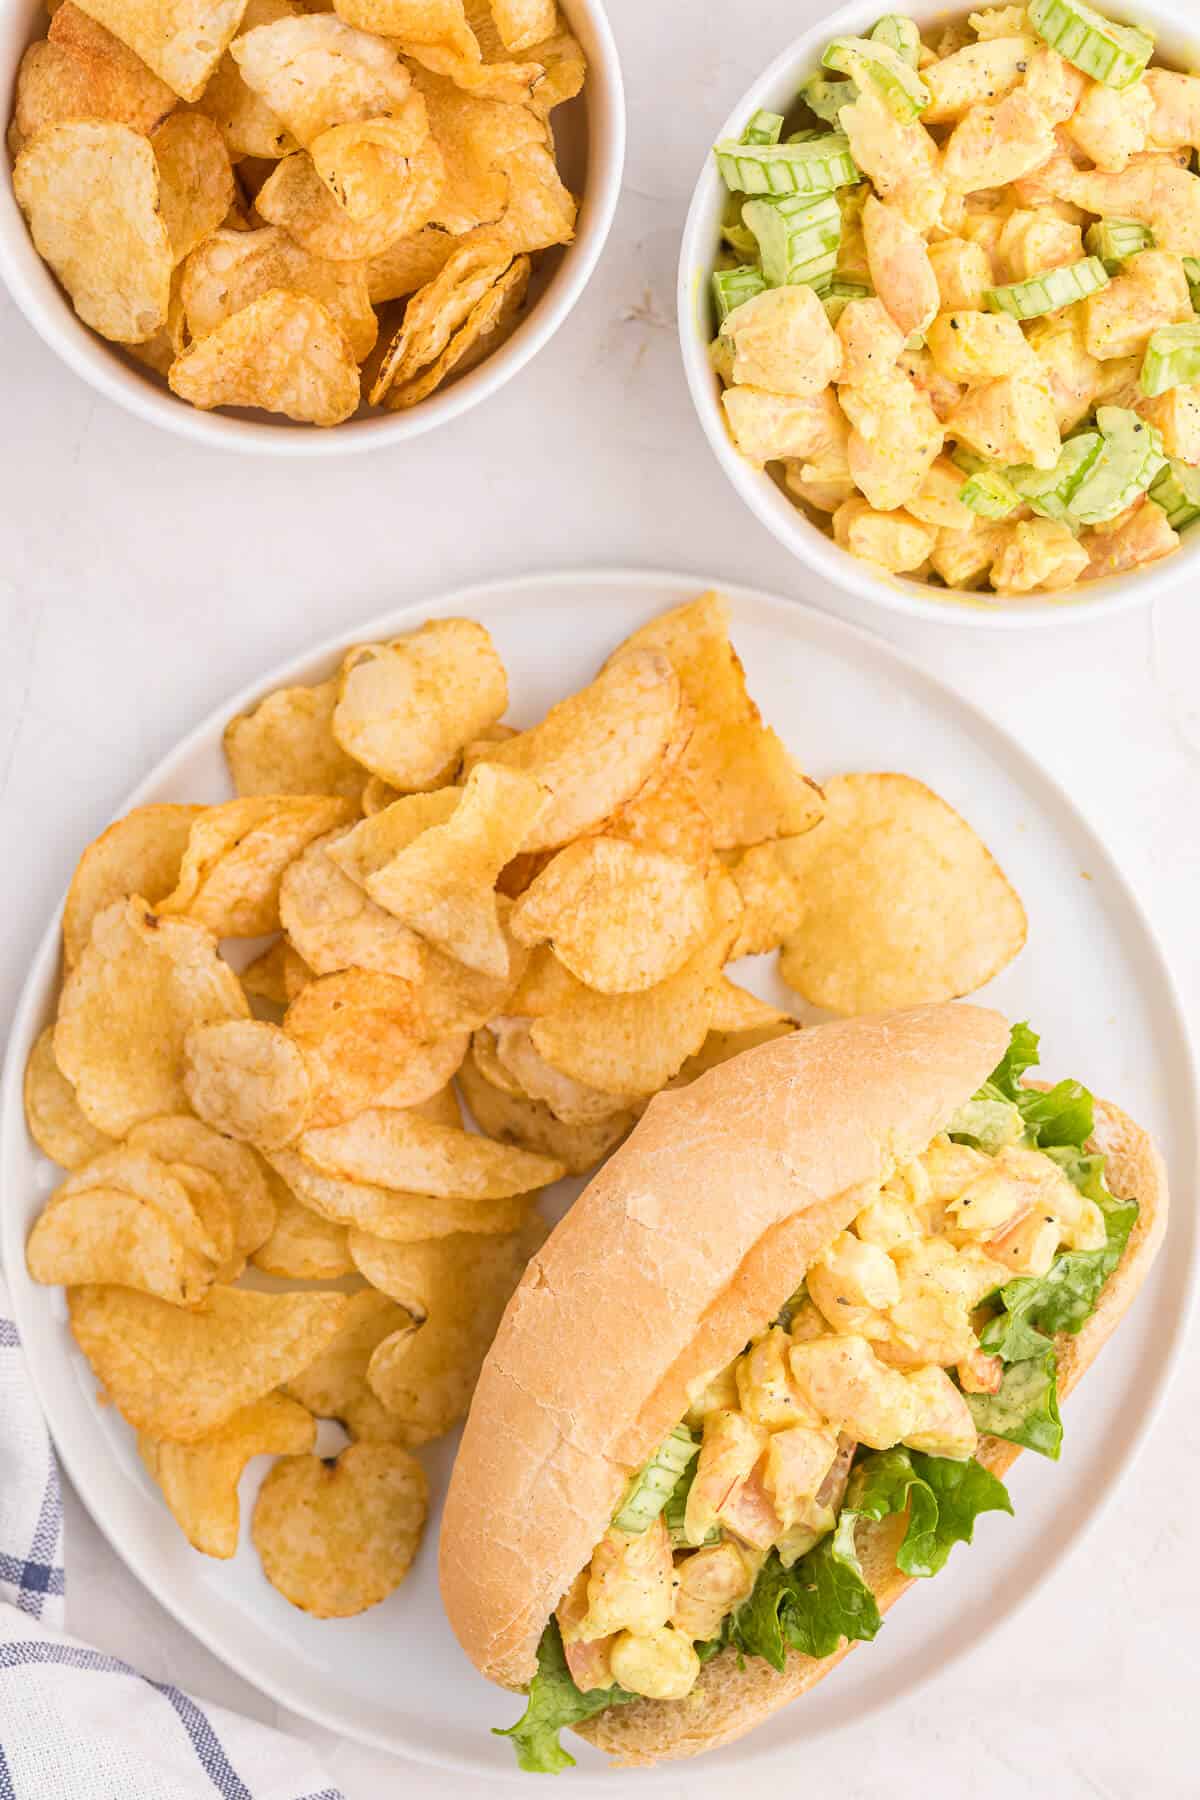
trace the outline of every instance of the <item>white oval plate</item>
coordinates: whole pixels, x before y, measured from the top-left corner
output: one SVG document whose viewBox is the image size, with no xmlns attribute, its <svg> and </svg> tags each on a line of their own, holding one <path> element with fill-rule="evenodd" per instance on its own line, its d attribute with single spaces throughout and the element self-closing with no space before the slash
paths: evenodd
<svg viewBox="0 0 1200 1800">
<path fill-rule="evenodd" d="M 902 769 L 931 784 L 978 827 L 1023 895 L 1030 917 L 1030 943 L 985 998 L 1042 1030 L 1045 1069 L 1052 1076 L 1074 1075 L 1120 1102 L 1155 1132 L 1181 1189 L 1168 1253 L 1161 1257 L 1150 1287 L 1069 1409 L 1063 1462 L 1023 1457 L 1011 1481 L 1018 1518 L 985 1517 L 973 1548 L 956 1551 L 950 1570 L 904 1603 L 878 1638 L 801 1704 L 705 1765 L 717 1768 L 854 1723 L 904 1696 L 975 1643 L 1051 1572 L 1113 1492 L 1160 1401 L 1190 1298 L 1195 1224 L 1186 1204 L 1198 1137 L 1189 1049 L 1178 1000 L 1147 923 L 1100 842 L 1066 796 L 1000 728 L 887 645 L 831 617 L 750 591 L 733 590 L 734 639 L 763 712 L 817 778 L 845 769 Z M 53 922 L 35 960 L 12 1031 L 0 1119 L 0 1241 L 32 1375 L 69 1477 L 116 1550 L 163 1605 L 231 1667 L 283 1704 L 338 1732 L 441 1767 L 482 1775 L 511 1772 L 511 1748 L 488 1731 L 515 1718 L 520 1704 L 482 1681 L 458 1649 L 437 1603 L 436 1514 L 409 1582 L 386 1603 L 351 1621 L 319 1622 L 293 1609 L 267 1583 L 248 1541 L 230 1563 L 213 1562 L 190 1550 L 138 1462 L 129 1430 L 95 1399 L 93 1378 L 71 1344 L 61 1294 L 30 1283 L 22 1254 L 26 1233 L 56 1175 L 26 1137 L 20 1079 L 31 1042 L 53 1011 L 58 981 L 58 921 Z M 594 673 L 603 657 L 638 623 L 700 591 L 700 580 L 658 573 L 598 572 L 501 581 L 371 622 L 275 671 L 194 730 L 126 802 L 217 800 L 229 792 L 220 735 L 228 717 L 274 686 L 326 676 L 347 643 L 391 636 L 431 615 L 468 614 L 487 623 L 510 671 L 513 719 L 526 724 Z M 423 1455 L 440 1496 L 454 1447 L 447 1441 Z M 243 1482 L 244 1521 L 266 1459 Z M 768 994 L 774 979 L 764 958 L 753 984 Z M 582 1766 L 601 1761 L 580 1746 Z"/>
</svg>

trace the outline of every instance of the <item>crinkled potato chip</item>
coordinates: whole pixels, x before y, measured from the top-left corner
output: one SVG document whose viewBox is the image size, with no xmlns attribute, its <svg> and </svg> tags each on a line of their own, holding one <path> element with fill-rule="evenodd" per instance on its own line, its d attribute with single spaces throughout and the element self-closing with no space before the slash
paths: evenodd
<svg viewBox="0 0 1200 1800">
<path fill-rule="evenodd" d="M 483 764 L 472 771 L 450 819 L 425 831 L 365 882 L 371 898 L 466 967 L 499 979 L 510 974 L 508 942 L 501 926 L 495 884 L 503 868 L 518 851 L 542 809 L 547 796 L 536 780 L 524 773 Z"/>
<path fill-rule="evenodd" d="M 462 0 L 337 0 L 336 9 L 340 17 L 361 30 L 401 41 L 407 49 L 429 46 L 445 46 L 467 56 L 478 55 L 478 48 L 468 25 Z"/>
<path fill-rule="evenodd" d="M 246 1258 L 235 1246 L 236 1225 L 233 1204 L 218 1181 L 206 1171 L 189 1163 L 173 1162 L 165 1165 L 173 1179 L 182 1187 L 216 1251 L 216 1280 L 228 1283 L 235 1282 L 244 1270 Z"/>
<path fill-rule="evenodd" d="M 218 229 L 189 257 L 182 273 L 181 294 L 190 334 L 201 338 L 273 288 L 306 295 L 322 304 L 341 329 L 356 360 L 361 361 L 374 347 L 379 325 L 369 301 L 364 263 L 333 262 L 310 254 L 276 225 L 243 230 Z M 366 776 L 330 740 L 330 719 L 336 699 L 335 681 L 308 688 L 288 689 L 267 697 L 249 718 L 264 714 L 259 728 L 270 733 L 271 751 L 281 759 L 281 779 L 294 782 L 306 774 L 315 785 L 241 788 L 242 792 L 336 793 L 357 799 Z M 229 754 L 229 732 L 242 722 L 234 720 L 227 732 L 226 747 Z"/>
<path fill-rule="evenodd" d="M 555 29 L 557 21 L 557 8 L 554 0 L 491 0 L 491 9 L 500 36 L 508 50 L 513 53 L 527 51 L 548 38 Z"/>
<path fill-rule="evenodd" d="M 237 1020 L 198 1028 L 186 1038 L 184 1086 L 188 1101 L 201 1119 L 223 1133 L 266 1150 L 276 1149 L 296 1139 L 304 1128 L 311 1104 L 311 1085 L 303 1052 L 279 1027 L 260 1021 Z"/>
<path fill-rule="evenodd" d="M 475 71 L 461 64 L 441 67 L 441 71 L 466 88 L 486 92 L 495 99 L 523 100 L 543 120 L 556 107 L 581 92 L 586 73 L 586 62 L 581 46 L 567 28 L 560 12 L 553 7 L 553 28 L 538 43 L 529 45 L 522 63 L 514 63 L 500 33 L 489 0 L 466 0 L 467 17 L 480 47 L 482 66 Z M 528 99 L 523 91 L 526 71 L 532 67 L 536 72 Z M 506 76 L 516 85 L 516 91 L 507 91 L 501 84 Z"/>
<path fill-rule="evenodd" d="M 51 19 L 47 39 L 30 45 L 21 62 L 17 80 L 14 113 L 15 130 L 25 143 L 46 127 L 69 120 L 106 119 L 148 134 L 176 105 L 176 96 L 128 47 L 69 0 L 65 0 Z"/>
<path fill-rule="evenodd" d="M 48 1026 L 41 1032 L 30 1054 L 24 1077 L 24 1107 L 29 1132 L 44 1154 L 64 1168 L 74 1170 L 114 1144 L 113 1139 L 93 1126 L 80 1109 L 72 1086 L 59 1068 L 54 1056 L 54 1026 Z"/>
<path fill-rule="evenodd" d="M 364 817 L 369 818 L 382 811 L 401 797 L 400 792 L 380 776 L 372 774 L 367 779 L 362 792 L 361 806 Z"/>
<path fill-rule="evenodd" d="M 238 36 L 230 51 L 248 88 L 257 93 L 300 145 L 308 149 L 325 130 L 340 124 L 397 114 L 411 96 L 412 80 L 393 47 L 378 36 L 356 30 L 330 13 L 281 18 Z"/>
<path fill-rule="evenodd" d="M 404 1443 L 402 1431 L 373 1394 L 365 1377 L 370 1357 L 379 1343 L 389 1336 L 416 1329 L 410 1314 L 387 1295 L 370 1288 L 349 1296 L 344 1322 L 334 1338 L 308 1367 L 290 1380 L 285 1391 L 315 1416 L 339 1421 L 354 1440 Z"/>
<path fill-rule="evenodd" d="M 275 1207 L 265 1166 L 246 1144 L 234 1141 L 190 1115 L 172 1115 L 144 1121 L 128 1135 L 129 1147 L 144 1150 L 170 1165 L 185 1164 L 206 1173 L 216 1181 L 229 1202 L 233 1219 L 232 1249 L 248 1257 L 269 1237 L 275 1226 Z"/>
<path fill-rule="evenodd" d="M 316 1357 L 339 1329 L 347 1304 L 346 1295 L 302 1292 L 272 1293 L 216 1285 L 201 1306 L 188 1311 L 136 1291 L 110 1286 L 86 1285 L 68 1290 L 68 1309 L 73 1335 L 110 1400 L 134 1429 L 176 1442 L 193 1443 L 220 1428 L 240 1409 L 290 1379 Z"/>
<path fill-rule="evenodd" d="M 284 1030 L 302 1048 L 311 1084 L 310 1126 L 338 1124 L 368 1107 L 409 1107 L 438 1093 L 454 1075 L 466 1052 L 469 1037 L 463 1032 L 430 1042 L 424 1035 L 424 1021 L 412 984 L 358 969 L 319 978 L 304 989 L 285 1017 Z"/>
<path fill-rule="evenodd" d="M 711 1030 L 727 1034 L 735 1034 L 781 1023 L 792 1024 L 789 1015 L 723 976 L 718 985 L 714 1001 Z"/>
<path fill-rule="evenodd" d="M 678 731 L 683 702 L 678 679 L 667 657 L 656 651 L 642 651 L 612 663 L 592 684 L 552 707 L 540 724 L 500 744 L 471 745 L 470 766 L 489 763 L 531 774 L 551 796 L 524 846 L 530 850 L 558 847 L 600 824 L 614 809 L 633 797 L 662 765 Z"/>
<path fill-rule="evenodd" d="M 159 209 L 159 175 L 149 139 L 124 124 L 99 121 L 75 121 L 49 126 L 21 151 L 13 170 L 13 187 L 36 247 L 68 293 L 81 320 L 112 341 L 135 344 L 153 337 L 167 319 L 173 259 L 167 228 Z"/>
<path fill-rule="evenodd" d="M 330 795 L 358 803 L 367 778 L 363 769 L 341 748 L 332 735 L 332 717 L 337 698 L 337 683 L 332 680 L 309 687 L 299 686 L 273 691 L 246 713 L 235 716 L 225 728 L 222 745 L 238 795 Z M 218 256 L 230 249 L 229 234 L 219 232 L 203 249 L 214 287 L 230 282 L 230 264 L 218 265 Z M 252 239 L 269 237 L 279 245 L 287 243 L 283 233 L 269 229 L 240 237 L 254 249 Z M 211 317 L 205 306 L 203 315 L 190 325 L 194 335 L 202 335 Z M 209 306 L 218 301 L 215 291 L 206 296 Z M 196 257 L 191 258 L 188 270 L 196 270 Z M 323 265 L 334 272 L 340 265 Z M 298 253 L 305 262 L 312 261 L 302 252 Z"/>
<path fill-rule="evenodd" d="M 352 220 L 317 173 L 310 157 L 303 153 L 281 160 L 256 197 L 256 210 L 265 222 L 281 226 L 313 255 L 336 261 L 358 261 L 378 256 L 399 239 L 410 236 L 431 221 L 445 177 L 443 156 L 431 137 L 412 159 L 411 180 L 390 202 L 366 220 Z"/>
<path fill-rule="evenodd" d="M 429 139 L 427 112 L 421 95 L 412 94 L 395 117 L 360 120 L 330 127 L 313 140 L 310 151 L 315 171 L 350 218 L 359 221 L 370 219 L 423 179 L 422 167 L 415 167 L 413 160 Z"/>
<path fill-rule="evenodd" d="M 478 302 L 488 293 L 512 262 L 512 254 L 480 232 L 453 253 L 435 278 L 413 296 L 404 312 L 403 321 L 385 355 L 369 399 L 375 405 L 393 384 L 402 384 L 440 358 L 454 334 L 464 325 Z"/>
<path fill-rule="evenodd" d="M 80 1109 L 95 1126 L 118 1140 L 143 1118 L 186 1110 L 187 1100 L 183 1085 L 183 1044 L 192 1027 L 246 1018 L 249 1006 L 235 974 L 219 957 L 213 934 L 190 920 L 161 917 L 137 896 L 109 906 L 93 920 L 91 938 L 64 982 L 54 1044 L 55 1061 L 75 1088 Z"/>
<path fill-rule="evenodd" d="M 296 1198 L 286 1183 L 272 1170 L 276 1224 L 270 1236 L 250 1258 L 254 1266 L 266 1273 L 280 1277 L 301 1280 L 335 1279 L 353 1272 L 354 1266 L 348 1250 L 346 1228 L 310 1210 Z"/>
<path fill-rule="evenodd" d="M 28 1271 L 35 1281 L 52 1285 L 76 1286 L 90 1281 L 144 1291 L 177 1306 L 191 1306 L 201 1301 L 211 1286 L 216 1272 L 212 1263 L 187 1246 L 169 1218 L 154 1205 L 120 1189 L 97 1186 L 52 1197 L 30 1233 L 26 1255 Z"/>
<path fill-rule="evenodd" d="M 341 870 L 359 886 L 366 889 L 369 878 L 392 861 L 394 857 L 432 827 L 444 825 L 455 812 L 461 799 L 461 789 L 451 786 L 433 792 L 394 796 L 386 805 L 365 818 L 329 846 L 328 854 Z"/>
<path fill-rule="evenodd" d="M 252 407 L 279 413 L 295 421 L 330 427 L 350 417 L 359 404 L 359 373 L 353 351 L 330 310 L 311 297 L 274 288 L 227 319 L 184 351 L 168 372 L 171 389 L 203 411 L 222 406 Z"/>
<path fill-rule="evenodd" d="M 199 114 L 174 113 L 153 132 L 150 139 L 158 167 L 160 209 L 168 231 L 174 261 L 178 264 L 220 225 L 234 200 L 236 183 L 222 134 L 212 121 Z"/>
<path fill-rule="evenodd" d="M 196 104 L 197 110 L 211 118 L 221 131 L 231 159 L 251 157 L 274 161 L 298 149 L 298 144 L 264 100 L 247 85 L 232 54 L 227 50 Z M 290 0 L 248 0 L 240 25 L 241 33 L 293 16 L 297 9 Z"/>
<path fill-rule="evenodd" d="M 463 376 L 493 352 L 515 330 L 528 288 L 531 266 L 527 257 L 518 256 L 475 305 L 466 320 L 434 362 L 409 381 L 402 383 L 393 382 L 383 396 L 383 403 L 391 410 L 403 410 L 420 403 L 452 375 Z"/>
<path fill-rule="evenodd" d="M 781 1020 L 739 1032 L 709 1031 L 700 1050 L 686 1061 L 668 1086 L 674 1088 L 685 1086 L 718 1065 L 759 1045 L 790 1034 L 798 1028 L 791 1020 Z"/>
<path fill-rule="evenodd" d="M 471 1050 L 457 1075 L 470 1112 L 482 1131 L 495 1140 L 545 1155 L 563 1164 L 568 1175 L 582 1175 L 588 1172 L 629 1133 L 635 1121 L 632 1112 L 618 1111 L 587 1125 L 567 1125 L 557 1118 L 545 1103 L 504 1091 L 490 1083 L 481 1070 L 475 1049 Z"/>
<path fill-rule="evenodd" d="M 432 1096 L 409 1109 L 432 1122 L 456 1129 L 462 1127 L 462 1115 L 452 1082 L 448 1082 L 445 1086 Z"/>
<path fill-rule="evenodd" d="M 65 901 L 63 921 L 64 956 L 69 966 L 77 962 L 89 939 L 94 917 L 115 901 L 137 893 L 154 906 L 175 888 L 192 826 L 206 809 L 200 806 L 157 804 L 136 808 L 108 828 L 85 851 L 78 864 Z"/>
<path fill-rule="evenodd" d="M 531 144 L 545 151 L 547 128 L 526 106 L 506 103 L 467 93 L 450 81 L 423 68 L 415 68 L 412 77 L 427 103 L 431 134 L 442 152 L 445 178 L 428 217 L 457 236 L 502 219 L 510 203 L 511 174 L 523 149 Z"/>
<path fill-rule="evenodd" d="M 313 972 L 286 939 L 280 939 L 241 972 L 241 982 L 246 993 L 285 1009 L 314 977 Z"/>
<path fill-rule="evenodd" d="M 162 914 L 188 917 L 224 937 L 258 937 L 279 928 L 279 891 L 283 873 L 310 844 L 350 818 L 353 809 L 347 801 L 331 796 L 271 795 L 240 798 L 206 809 L 193 824 L 175 889 L 159 903 Z"/>
<path fill-rule="evenodd" d="M 587 986 L 609 995 L 648 989 L 677 971 L 703 940 L 710 926 L 709 897 L 704 874 L 695 866 L 615 838 L 598 836 L 579 840 L 560 851 L 515 904 L 512 916 L 513 934 L 530 945 L 550 940 L 560 961 Z"/>
<path fill-rule="evenodd" d="M 81 0 L 82 10 L 109 29 L 126 44 L 185 101 L 197 100 L 239 27 L 247 0 Z"/>
<path fill-rule="evenodd" d="M 803 895 L 786 861 L 779 842 L 766 842 L 742 851 L 727 866 L 742 898 L 743 909 L 738 936 L 730 953 L 732 958 L 772 951 L 799 928 L 804 908 Z"/>
<path fill-rule="evenodd" d="M 273 1168 L 302 1202 L 332 1223 L 356 1227 L 379 1237 L 403 1241 L 417 1241 L 458 1231 L 489 1233 L 514 1230 L 522 1224 L 530 1209 L 529 1196 L 521 1195 L 495 1200 L 438 1197 L 325 1176 L 295 1151 L 286 1150 L 272 1153 Z M 455 1102 L 454 1129 L 461 1128 L 461 1118 Z M 437 1124 L 450 1125 L 449 1119 L 437 1119 Z"/>
<path fill-rule="evenodd" d="M 101 1189 L 110 1194 L 124 1194 L 154 1207 L 170 1221 L 184 1246 L 215 1266 L 221 1259 L 223 1248 L 214 1242 L 206 1220 L 201 1216 L 190 1193 L 173 1168 L 149 1152 L 124 1143 L 98 1155 L 70 1175 L 57 1191 L 56 1198 L 62 1199 L 92 1189 Z"/>
<path fill-rule="evenodd" d="M 409 1112 L 370 1109 L 343 1125 L 305 1133 L 298 1146 L 300 1153 L 326 1174 L 345 1179 L 451 1198 L 501 1199 L 527 1193 L 556 1181 L 564 1173 L 561 1164 L 544 1157 L 497 1144 L 482 1136 L 440 1126 Z"/>
<path fill-rule="evenodd" d="M 505 1008 L 495 1010 L 535 1019 L 566 1008 L 587 995 L 587 988 L 561 964 L 548 945 L 542 945 L 532 952 L 526 971 Z"/>
<path fill-rule="evenodd" d="M 505 670 L 486 628 L 471 620 L 453 618 L 432 621 L 387 645 L 363 646 L 346 657 L 341 678 L 340 697 L 333 716 L 333 734 L 348 754 L 400 789 L 410 792 L 424 787 L 505 711 L 509 699 Z"/>
<path fill-rule="evenodd" d="M 372 305 L 377 306 L 415 293 L 436 277 L 462 240 L 435 226 L 427 225 L 396 240 L 368 261 L 366 271 L 368 294 Z"/>
<path fill-rule="evenodd" d="M 141 343 L 122 346 L 127 356 L 165 378 L 176 358 L 186 346 L 187 338 L 186 322 L 181 295 L 181 268 L 178 264 L 172 272 L 170 294 L 166 321 L 152 337 Z"/>
<path fill-rule="evenodd" d="M 534 142 L 514 151 L 505 161 L 508 190 L 506 206 L 495 228 L 515 254 L 530 253 L 573 241 L 578 204 L 560 178 L 553 152 L 544 144 Z"/>
<path fill-rule="evenodd" d="M 614 1112 L 633 1106 L 637 1096 L 617 1096 L 588 1087 L 547 1063 L 531 1041 L 531 1020 L 515 1017 L 494 1019 L 490 1027 L 475 1035 L 476 1061 L 488 1080 L 518 1095 L 545 1103 L 559 1120 L 567 1124 L 591 1124 L 611 1118 Z"/>
<path fill-rule="evenodd" d="M 498 903 L 500 923 L 508 946 L 509 974 L 501 979 L 474 971 L 431 945 L 422 943 L 415 984 L 429 1035 L 437 1038 L 461 1031 L 473 1031 L 498 1013 L 505 1011 L 524 974 L 531 952 L 512 937 L 508 921 L 511 903 L 501 896 Z"/>
<path fill-rule="evenodd" d="M 280 890 L 280 917 L 287 937 L 315 974 L 325 975 L 354 966 L 415 981 L 422 977 L 423 947 L 414 933 L 371 901 L 364 889 L 343 872 L 327 853 L 346 833 L 334 833 L 312 845 L 285 871 Z M 448 1021 L 431 1026 L 430 1036 L 440 1036 L 453 1029 L 467 1029 Z"/>
<path fill-rule="evenodd" d="M 427 1513 L 427 1479 L 419 1463 L 398 1445 L 358 1442 L 343 1450 L 332 1466 L 314 1455 L 281 1459 L 266 1476 L 255 1505 L 252 1532 L 267 1578 L 293 1605 L 319 1618 L 351 1617 L 382 1601 L 402 1583 L 416 1554 Z"/>
<path fill-rule="evenodd" d="M 241 1409 L 218 1430 L 193 1444 L 176 1444 L 139 1433 L 138 1450 L 146 1467 L 159 1486 L 169 1508 L 191 1545 L 206 1555 L 227 1560 L 237 1552 L 240 1518 L 238 1483 L 247 1464 L 259 1454 L 293 1455 L 312 1449 L 316 1433 L 315 1420 L 301 1405 L 279 1393 L 271 1393 Z"/>
<path fill-rule="evenodd" d="M 604 836 L 622 839 L 641 848 L 685 861 L 706 871 L 713 858 L 713 836 L 711 824 L 696 796 L 689 778 L 674 764 L 652 781 L 632 799 L 616 809 L 603 826 Z"/>
<path fill-rule="evenodd" d="M 804 899 L 802 920 L 780 955 L 780 974 L 811 1003 L 843 1015 L 947 1000 L 974 992 L 1015 958 L 1027 935 L 1023 904 L 993 857 L 965 820 L 929 788 L 906 774 L 842 774 L 827 785 L 825 818 L 815 831 L 783 850 Z"/>
</svg>

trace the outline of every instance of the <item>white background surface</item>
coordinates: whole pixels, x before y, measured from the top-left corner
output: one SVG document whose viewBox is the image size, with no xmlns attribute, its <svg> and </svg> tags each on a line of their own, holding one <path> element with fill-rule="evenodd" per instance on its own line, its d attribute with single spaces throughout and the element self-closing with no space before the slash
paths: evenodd
<svg viewBox="0 0 1200 1800">
<path fill-rule="evenodd" d="M 628 181 L 612 239 L 585 300 L 535 365 L 480 411 L 405 451 L 312 467 L 214 456 L 135 423 L 65 373 L 9 306 L 0 300 L 0 380 L 5 426 L 0 463 L 0 866 L 4 874 L 0 1017 L 8 1019 L 46 913 L 62 892 L 78 853 L 152 761 L 226 694 L 296 649 L 388 606 L 502 572 L 604 562 L 693 568 L 704 580 L 737 579 L 837 609 L 887 634 L 1004 719 L 1074 794 L 1122 861 L 1158 929 L 1193 1017 L 1200 1007 L 1200 603 L 1193 580 L 1139 616 L 1012 637 L 897 624 L 810 582 L 742 509 L 704 446 L 687 401 L 675 340 L 672 295 L 679 226 L 711 128 L 768 58 L 805 24 L 812 8 L 771 0 L 732 10 L 668 0 L 610 0 L 631 103 Z M 758 1767 L 743 1787 L 774 1794 L 781 1779 L 841 1795 L 926 1800 L 931 1790 L 991 1797 L 1184 1796 L 1198 1792 L 1194 1711 L 1200 1664 L 1191 1627 L 1200 1605 L 1198 1382 L 1186 1369 L 1135 1477 L 1082 1551 L 1014 1623 L 900 1713 L 807 1750 L 802 1767 Z M 68 1506 L 70 1629 L 199 1694 L 285 1725 L 291 1723 L 186 1636 L 126 1574 L 77 1506 Z M 403 1793 L 438 1800 L 467 1785 L 340 1742 L 298 1722 L 351 1800 Z M 664 1798 L 712 1791 L 698 1764 Z M 526 1781 L 486 1788 L 498 1797 L 531 1792 Z M 1174 1203 L 1194 1204 L 1183 1170 Z M 971 1580 L 967 1553 L 948 1579 Z"/>
</svg>

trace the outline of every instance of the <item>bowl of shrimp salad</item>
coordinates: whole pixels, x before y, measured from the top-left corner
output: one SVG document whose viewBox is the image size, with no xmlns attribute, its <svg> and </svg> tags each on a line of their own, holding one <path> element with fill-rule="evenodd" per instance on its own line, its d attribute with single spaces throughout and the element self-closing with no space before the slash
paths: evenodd
<svg viewBox="0 0 1200 1800">
<path fill-rule="evenodd" d="M 780 56 L 732 110 L 697 186 L 685 229 L 679 270 L 679 322 L 684 362 L 698 415 L 716 455 L 744 501 L 794 554 L 838 585 L 899 612 L 968 624 L 1024 626 L 1135 606 L 1175 581 L 1200 547 L 1200 80 L 1200 29 L 1158 7 L 1136 19 L 1075 0 L 1033 0 L 955 15 L 923 4 L 901 15 L 854 3 L 822 21 Z"/>
</svg>

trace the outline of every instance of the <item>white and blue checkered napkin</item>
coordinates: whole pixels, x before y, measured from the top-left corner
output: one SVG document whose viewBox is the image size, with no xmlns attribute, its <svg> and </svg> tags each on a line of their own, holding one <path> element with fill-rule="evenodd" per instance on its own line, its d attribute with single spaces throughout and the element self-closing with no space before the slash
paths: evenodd
<svg viewBox="0 0 1200 1800">
<path fill-rule="evenodd" d="M 294 1739 L 214 1705 L 202 1704 L 170 1684 L 155 1682 L 120 1660 L 79 1643 L 63 1633 L 65 1583 L 62 1505 L 56 1463 L 46 1427 L 29 1381 L 16 1328 L 9 1317 L 8 1292 L 0 1277 L 0 1800 L 225 1800 L 345 1800 L 339 1791 L 326 1783 L 311 1749 Z"/>
</svg>

